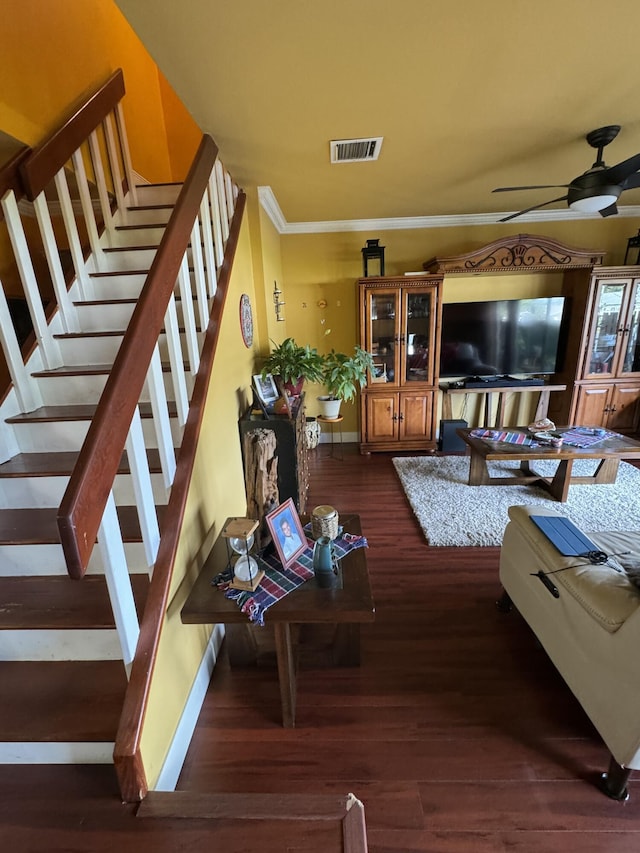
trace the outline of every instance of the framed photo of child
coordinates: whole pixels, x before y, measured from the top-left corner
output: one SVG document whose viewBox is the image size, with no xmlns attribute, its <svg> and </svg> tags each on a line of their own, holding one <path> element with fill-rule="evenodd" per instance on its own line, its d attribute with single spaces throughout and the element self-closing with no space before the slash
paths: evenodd
<svg viewBox="0 0 640 853">
<path fill-rule="evenodd" d="M 292 498 L 290 498 L 266 515 L 266 520 L 274 542 L 280 561 L 285 568 L 304 552 L 308 545 L 303 529 Z"/>
</svg>

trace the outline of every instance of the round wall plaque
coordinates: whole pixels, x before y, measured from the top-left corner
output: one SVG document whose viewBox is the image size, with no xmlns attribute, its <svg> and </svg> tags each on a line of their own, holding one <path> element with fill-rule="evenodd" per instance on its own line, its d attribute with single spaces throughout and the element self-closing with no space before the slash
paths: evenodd
<svg viewBox="0 0 640 853">
<path fill-rule="evenodd" d="M 251 304 L 249 296 L 246 294 L 242 294 L 240 301 L 240 323 L 242 335 L 244 343 L 247 348 L 251 347 L 253 342 L 253 322 Z"/>
</svg>

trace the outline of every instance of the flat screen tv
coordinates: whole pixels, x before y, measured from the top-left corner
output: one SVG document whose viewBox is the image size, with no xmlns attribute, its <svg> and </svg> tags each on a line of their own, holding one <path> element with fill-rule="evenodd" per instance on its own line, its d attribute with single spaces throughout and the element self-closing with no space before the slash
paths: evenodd
<svg viewBox="0 0 640 853">
<path fill-rule="evenodd" d="M 444 303 L 443 308 L 440 371 L 440 377 L 551 374 L 561 367 L 565 297 L 539 297 L 528 299 L 454 303 Z"/>
</svg>

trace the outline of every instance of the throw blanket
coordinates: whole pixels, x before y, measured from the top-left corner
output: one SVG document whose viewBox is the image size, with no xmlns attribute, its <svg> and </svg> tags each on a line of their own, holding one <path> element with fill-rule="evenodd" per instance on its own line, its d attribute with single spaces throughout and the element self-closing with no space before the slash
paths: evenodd
<svg viewBox="0 0 640 853">
<path fill-rule="evenodd" d="M 276 554 L 256 558 L 260 568 L 265 571 L 265 575 L 254 592 L 229 588 L 230 571 L 226 569 L 214 577 L 211 583 L 224 591 L 225 597 L 236 601 L 241 610 L 254 623 L 263 626 L 265 613 L 269 607 L 313 577 L 313 550 L 315 542 L 307 536 L 307 549 L 285 569 Z M 333 542 L 335 557 L 338 561 L 351 551 L 361 547 L 369 547 L 366 538 L 359 535 L 342 532 Z M 305 532 L 310 531 L 310 525 L 306 525 Z"/>
</svg>

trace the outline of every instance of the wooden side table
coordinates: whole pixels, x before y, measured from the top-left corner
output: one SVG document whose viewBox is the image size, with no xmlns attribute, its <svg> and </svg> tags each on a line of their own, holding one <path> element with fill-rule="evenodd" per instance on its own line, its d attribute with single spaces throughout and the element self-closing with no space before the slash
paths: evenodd
<svg viewBox="0 0 640 853">
<path fill-rule="evenodd" d="M 316 419 L 321 426 L 328 425 L 331 429 L 331 443 L 329 455 L 333 458 L 337 458 L 341 461 L 343 460 L 343 439 L 342 426 L 343 416 L 340 415 L 335 418 L 329 418 L 319 415 Z M 338 427 L 340 443 L 340 456 L 336 457 L 334 451 L 334 431 L 336 427 Z"/>
</svg>

